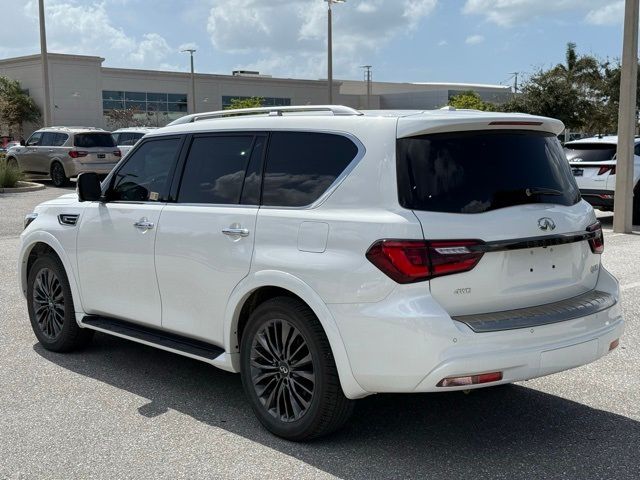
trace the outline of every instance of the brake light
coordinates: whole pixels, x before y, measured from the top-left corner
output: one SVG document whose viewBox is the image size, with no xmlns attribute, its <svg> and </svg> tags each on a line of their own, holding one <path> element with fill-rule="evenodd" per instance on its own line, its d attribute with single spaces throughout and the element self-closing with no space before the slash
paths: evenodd
<svg viewBox="0 0 640 480">
<path fill-rule="evenodd" d="M 78 151 L 72 150 L 68 152 L 70 157 L 76 159 L 74 158 L 84 157 L 88 155 L 88 152 L 84 151 Z"/>
<path fill-rule="evenodd" d="M 435 241 L 411 240 L 379 240 L 370 247 L 366 254 L 367 259 L 385 274 L 398 283 L 405 284 L 428 280 L 436 277 L 469 271 L 475 267 L 484 254 L 480 251 L 474 251 L 472 247 L 484 243 L 478 240 L 457 240 Z"/>
<path fill-rule="evenodd" d="M 587 227 L 587 232 L 595 232 L 595 237 L 588 240 L 591 250 L 595 254 L 602 254 L 604 250 L 604 239 L 601 224 L 599 221 Z"/>
<path fill-rule="evenodd" d="M 113 155 L 117 157 L 121 157 L 122 155 L 121 151 L 119 150 L 121 149 L 116 149 L 113 153 Z"/>
<path fill-rule="evenodd" d="M 615 175 L 616 171 L 616 169 L 615 165 L 606 165 L 608 166 L 603 166 L 599 168 L 598 175 L 603 175 L 608 172 L 610 172 L 610 175 Z"/>
</svg>

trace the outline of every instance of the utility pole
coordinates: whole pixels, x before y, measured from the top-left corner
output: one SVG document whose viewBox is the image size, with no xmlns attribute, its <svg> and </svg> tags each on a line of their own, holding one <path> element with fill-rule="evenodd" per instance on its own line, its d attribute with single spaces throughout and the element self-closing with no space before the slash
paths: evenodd
<svg viewBox="0 0 640 480">
<path fill-rule="evenodd" d="M 626 0 L 620 90 L 618 125 L 618 138 L 616 172 L 616 181 L 614 201 L 614 212 L 613 231 L 621 233 L 632 233 L 634 146 L 634 140 L 637 122 L 636 109 L 636 95 L 638 67 L 638 20 L 640 8 L 639 0 Z"/>
<path fill-rule="evenodd" d="M 518 77 L 520 72 L 512 72 L 511 74 L 514 78 L 514 94 L 517 94 L 518 90 Z"/>
<path fill-rule="evenodd" d="M 328 43 L 327 41 L 328 48 L 327 52 L 328 58 L 327 57 L 328 71 L 328 104 L 331 105 L 333 104 L 333 59 L 332 22 L 332 4 L 337 3 L 343 3 L 347 0 L 325 0 L 328 5 L 328 13 L 327 17 L 328 21 Z"/>
<path fill-rule="evenodd" d="M 43 115 L 43 122 L 45 127 L 50 126 L 52 122 L 51 113 L 50 85 L 49 82 L 49 71 L 47 47 L 46 37 L 45 16 L 44 0 L 39 0 L 39 16 L 40 36 L 41 52 L 42 72 L 44 96 Z"/>
<path fill-rule="evenodd" d="M 190 55 L 190 62 L 191 84 L 191 113 L 196 113 L 195 83 L 194 62 L 194 54 L 196 51 L 196 49 L 185 49 L 180 52 L 186 53 L 187 51 Z"/>
<path fill-rule="evenodd" d="M 367 110 L 371 108 L 372 83 L 372 70 L 371 72 L 372 66 L 370 65 L 365 65 L 360 67 L 364 69 L 366 86 L 366 102 Z"/>
</svg>

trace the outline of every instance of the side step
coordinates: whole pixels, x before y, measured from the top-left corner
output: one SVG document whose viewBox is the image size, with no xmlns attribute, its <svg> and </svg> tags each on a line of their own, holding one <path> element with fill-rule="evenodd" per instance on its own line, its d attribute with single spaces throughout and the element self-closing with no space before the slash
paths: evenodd
<svg viewBox="0 0 640 480">
<path fill-rule="evenodd" d="M 133 340 L 152 344 L 164 349 L 172 350 L 204 359 L 208 360 L 212 360 L 224 353 L 224 349 L 215 345 L 157 329 L 107 317 L 92 315 L 82 318 L 82 323 L 89 328 L 95 329 L 107 333 L 111 333 L 123 336 Z"/>
</svg>

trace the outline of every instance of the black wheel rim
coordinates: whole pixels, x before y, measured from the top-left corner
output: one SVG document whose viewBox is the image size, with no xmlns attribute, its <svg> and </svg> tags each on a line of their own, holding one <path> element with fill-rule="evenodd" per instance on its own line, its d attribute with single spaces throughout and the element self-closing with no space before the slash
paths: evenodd
<svg viewBox="0 0 640 480">
<path fill-rule="evenodd" d="M 288 423 L 298 420 L 308 411 L 314 395 L 316 379 L 313 358 L 307 342 L 301 332 L 285 319 L 274 319 L 264 324 L 256 334 L 253 340 L 250 360 L 252 384 L 259 400 L 269 414 L 280 421 Z"/>
<path fill-rule="evenodd" d="M 62 286 L 56 274 L 50 268 L 43 268 L 37 273 L 33 290 L 33 305 L 34 313 L 37 323 L 42 334 L 49 339 L 54 340 L 60 335 L 63 326 L 65 309 L 64 304 L 64 298 Z"/>
<path fill-rule="evenodd" d="M 54 184 L 59 185 L 65 182 L 64 181 L 65 176 L 61 166 L 59 164 L 55 164 L 52 169 L 52 179 L 54 183 Z"/>
</svg>

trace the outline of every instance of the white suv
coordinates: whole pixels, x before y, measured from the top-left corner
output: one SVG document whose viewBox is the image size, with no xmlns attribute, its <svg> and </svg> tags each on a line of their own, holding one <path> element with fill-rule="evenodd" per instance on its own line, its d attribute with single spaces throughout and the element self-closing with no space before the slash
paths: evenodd
<svg viewBox="0 0 640 480">
<path fill-rule="evenodd" d="M 618 140 L 617 136 L 598 136 L 565 143 L 565 153 L 569 161 L 583 198 L 597 209 L 613 211 L 616 180 L 616 160 Z M 633 183 L 634 187 L 633 208 L 633 224 L 640 224 L 640 138 L 635 138 Z"/>
<path fill-rule="evenodd" d="M 114 138 L 117 145 L 123 156 L 125 156 L 142 137 L 148 133 L 157 129 L 156 127 L 129 127 L 118 129 L 112 132 Z"/>
<path fill-rule="evenodd" d="M 82 174 L 78 181 L 78 192 L 40 205 L 28 216 L 21 243 L 19 276 L 35 334 L 45 349 L 65 352 L 85 344 L 97 330 L 190 357 L 232 372 L 240 372 L 246 394 L 259 420 L 273 433 L 297 441 L 335 431 L 349 416 L 355 399 L 379 392 L 436 392 L 471 389 L 535 378 L 595 361 L 616 347 L 623 330 L 617 280 L 600 265 L 604 238 L 591 206 L 582 200 L 556 135 L 564 129 L 560 121 L 541 117 L 469 111 L 360 112 L 344 107 L 281 107 L 191 115 L 145 136 L 100 186 L 94 174 Z"/>
</svg>

